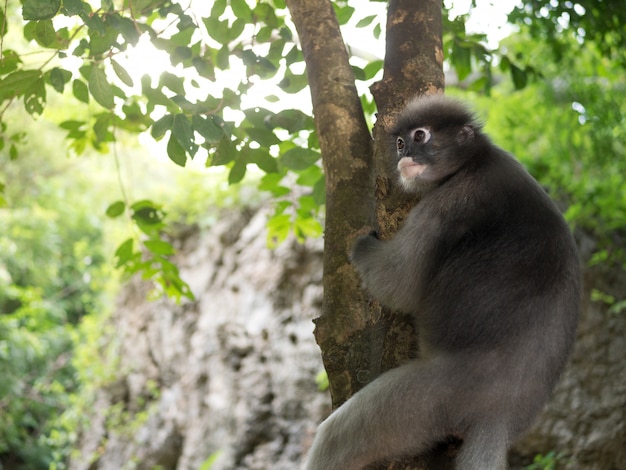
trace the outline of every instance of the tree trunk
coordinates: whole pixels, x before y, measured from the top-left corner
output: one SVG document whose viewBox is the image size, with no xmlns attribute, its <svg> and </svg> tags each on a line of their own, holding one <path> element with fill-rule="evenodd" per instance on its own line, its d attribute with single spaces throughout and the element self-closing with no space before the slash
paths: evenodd
<svg viewBox="0 0 626 470">
<path fill-rule="evenodd" d="M 350 264 L 347 255 L 356 237 L 376 227 L 384 238 L 392 236 L 409 209 L 417 201 L 398 192 L 395 176 L 389 174 L 388 166 L 390 147 L 388 129 L 397 113 L 411 97 L 427 93 L 441 92 L 444 86 L 442 38 L 442 0 L 390 0 L 388 9 L 386 54 L 383 79 L 371 88 L 379 110 L 372 142 L 363 114 L 348 56 L 330 0 L 286 0 L 301 41 L 311 92 L 314 114 L 326 177 L 326 214 L 324 264 L 324 297 L 322 314 L 316 321 L 315 334 L 329 378 L 332 401 L 334 409 L 384 371 L 416 356 L 418 350 L 417 336 L 410 318 L 387 311 L 360 289 L 358 276 Z M 396 462 L 382 468 L 444 469 L 452 467 L 447 448 L 441 448 L 428 455 L 408 461 Z"/>
<path fill-rule="evenodd" d="M 373 142 L 366 123 L 348 56 L 331 2 L 327 0 L 288 0 L 287 4 L 299 35 L 305 60 L 312 99 L 314 116 L 323 159 L 326 181 L 326 212 L 323 284 L 324 292 L 322 315 L 316 322 L 316 338 L 321 348 L 324 362 L 329 378 L 333 407 L 337 407 L 358 389 L 358 371 L 367 367 L 362 358 L 366 356 L 370 345 L 359 336 L 372 321 L 367 296 L 360 290 L 358 276 L 348 261 L 348 252 L 356 234 L 365 232 L 373 225 L 375 204 L 372 173 Z"/>
</svg>

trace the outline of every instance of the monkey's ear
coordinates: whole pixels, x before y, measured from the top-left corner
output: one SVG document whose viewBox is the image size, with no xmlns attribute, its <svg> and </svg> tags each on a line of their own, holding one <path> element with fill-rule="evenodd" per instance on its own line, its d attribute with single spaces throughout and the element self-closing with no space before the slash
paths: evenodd
<svg viewBox="0 0 626 470">
<path fill-rule="evenodd" d="M 471 142 L 474 140 L 474 135 L 475 135 L 473 127 L 469 125 L 464 125 L 458 133 L 456 139 L 459 144 L 463 144 Z"/>
</svg>

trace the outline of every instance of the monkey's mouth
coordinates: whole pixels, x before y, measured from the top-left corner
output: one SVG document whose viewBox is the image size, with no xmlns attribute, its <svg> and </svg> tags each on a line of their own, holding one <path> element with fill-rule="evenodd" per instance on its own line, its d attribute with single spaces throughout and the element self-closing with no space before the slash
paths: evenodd
<svg viewBox="0 0 626 470">
<path fill-rule="evenodd" d="M 403 157 L 398 163 L 397 167 L 401 175 L 402 179 L 406 180 L 410 180 L 414 179 L 419 176 L 426 170 L 427 166 L 423 164 L 418 163 L 414 161 L 408 157 Z"/>
</svg>

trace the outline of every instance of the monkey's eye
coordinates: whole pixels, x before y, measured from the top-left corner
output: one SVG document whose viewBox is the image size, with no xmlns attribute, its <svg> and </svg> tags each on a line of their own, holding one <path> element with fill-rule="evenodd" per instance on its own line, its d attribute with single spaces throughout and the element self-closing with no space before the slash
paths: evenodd
<svg viewBox="0 0 626 470">
<path fill-rule="evenodd" d="M 418 128 L 413 131 L 413 138 L 414 142 L 419 143 L 426 143 L 430 140 L 431 134 L 429 130 L 425 128 Z"/>
<path fill-rule="evenodd" d="M 405 144 L 404 140 L 400 137 L 398 137 L 396 142 L 397 150 L 400 151 L 404 149 L 405 148 Z"/>
</svg>

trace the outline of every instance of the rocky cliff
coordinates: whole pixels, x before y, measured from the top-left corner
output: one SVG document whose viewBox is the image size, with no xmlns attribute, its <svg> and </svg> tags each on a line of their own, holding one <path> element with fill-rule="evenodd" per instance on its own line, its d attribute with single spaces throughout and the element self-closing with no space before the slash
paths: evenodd
<svg viewBox="0 0 626 470">
<path fill-rule="evenodd" d="M 329 411 L 329 396 L 317 389 L 315 377 L 322 369 L 318 346 L 314 343 L 312 319 L 319 315 L 321 303 L 322 240 L 311 240 L 302 245 L 290 240 L 275 250 L 266 249 L 265 210 L 225 214 L 208 230 L 191 229 L 182 231 L 177 240 L 182 277 L 189 283 L 198 300 L 176 305 L 167 300 L 146 302 L 147 285 L 135 279 L 124 288 L 111 321 L 114 333 L 109 340 L 118 342 L 119 366 L 115 382 L 99 390 L 71 466 L 72 470 L 166 469 L 195 470 L 207 468 L 210 455 L 216 459 L 211 469 L 297 469 L 302 456 L 310 444 L 317 424 Z M 574 356 L 553 400 L 528 436 L 520 442 L 512 456 L 513 467 L 539 453 L 554 451 L 563 455 L 559 468 L 609 470 L 626 469 L 626 314 L 609 314 L 604 304 L 586 301 Z M 607 293 L 623 295 L 625 278 L 609 273 L 588 272 L 586 281 Z"/>
</svg>

